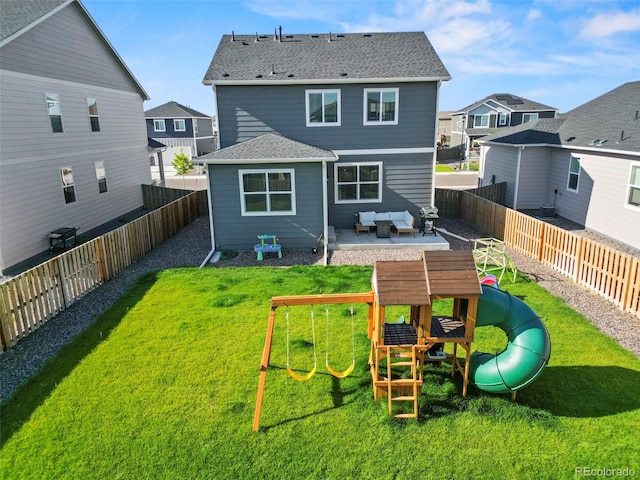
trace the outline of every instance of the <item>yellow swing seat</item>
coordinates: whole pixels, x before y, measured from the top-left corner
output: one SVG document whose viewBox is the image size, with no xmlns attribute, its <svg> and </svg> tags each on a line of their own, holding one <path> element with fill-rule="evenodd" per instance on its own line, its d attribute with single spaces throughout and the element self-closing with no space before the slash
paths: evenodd
<svg viewBox="0 0 640 480">
<path fill-rule="evenodd" d="M 287 370 L 290 376 L 296 380 L 301 381 L 306 381 L 310 379 L 316 372 L 317 369 L 314 365 L 314 367 L 311 371 L 304 375 L 301 375 L 295 372 L 293 369 L 289 368 Z"/>
<path fill-rule="evenodd" d="M 345 378 L 352 373 L 355 367 L 355 363 L 352 363 L 348 368 L 348 369 L 343 372 L 339 372 L 335 370 L 327 363 L 326 366 L 327 369 L 330 374 L 337 378 Z"/>
</svg>

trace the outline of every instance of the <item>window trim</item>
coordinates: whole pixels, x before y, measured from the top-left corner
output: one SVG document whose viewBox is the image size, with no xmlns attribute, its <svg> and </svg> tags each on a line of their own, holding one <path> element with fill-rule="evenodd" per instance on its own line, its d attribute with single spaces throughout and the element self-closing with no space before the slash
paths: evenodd
<svg viewBox="0 0 640 480">
<path fill-rule="evenodd" d="M 522 124 L 527 123 L 538 120 L 539 118 L 539 114 L 537 113 L 527 112 L 522 114 Z M 525 116 L 529 116 L 530 118 L 529 120 L 525 121 Z"/>
<path fill-rule="evenodd" d="M 473 127 L 471 128 L 490 128 L 490 114 L 479 114 L 473 116 Z M 476 119 L 481 118 L 485 118 L 486 116 L 486 125 L 476 125 Z"/>
<path fill-rule="evenodd" d="M 579 185 L 582 166 L 581 163 L 581 157 L 576 155 L 571 154 L 569 161 L 568 170 L 567 183 L 566 190 L 570 192 L 578 193 L 579 189 Z M 571 164 L 573 159 L 576 159 L 578 163 L 578 172 L 571 172 Z M 576 183 L 576 188 L 574 189 L 570 187 L 572 175 L 577 176 Z"/>
<path fill-rule="evenodd" d="M 100 126 L 98 109 L 97 102 L 97 98 L 86 97 L 87 103 L 87 107 L 89 116 L 89 120 L 91 132 L 100 132 L 101 130 Z M 91 100 L 95 107 L 96 113 L 94 114 L 91 113 Z M 97 129 L 94 128 L 94 124 L 93 119 L 95 119 L 95 124 L 97 127 Z"/>
<path fill-rule="evenodd" d="M 268 168 L 264 169 L 238 169 L 239 189 L 241 212 L 241 216 L 246 217 L 267 216 L 292 216 L 296 215 L 295 173 L 295 169 L 291 168 Z M 291 188 L 290 192 L 291 198 L 291 211 L 270 211 L 270 201 L 267 202 L 267 211 L 246 211 L 246 205 L 243 178 L 245 174 L 259 174 L 263 174 L 268 177 L 268 173 L 286 173 L 290 175 L 291 181 Z M 268 181 L 266 182 L 267 190 L 265 193 L 269 194 Z M 278 192 L 281 194 L 284 192 Z"/>
<path fill-rule="evenodd" d="M 73 178 L 73 168 L 70 166 L 66 167 L 61 167 L 59 168 L 62 190 L 64 200 L 66 205 L 78 202 L 77 201 L 77 197 L 75 189 L 75 182 Z M 71 182 L 66 184 L 65 177 L 65 170 L 68 170 L 68 174 L 70 175 Z M 67 197 L 66 189 L 70 189 L 73 195 L 73 199 L 69 200 Z"/>
<path fill-rule="evenodd" d="M 632 163 L 630 166 L 626 192 L 625 201 L 625 207 L 635 210 L 640 210 L 640 204 L 634 204 L 630 202 L 631 189 L 636 189 L 640 190 L 640 167 L 640 163 Z M 638 179 L 639 183 L 637 185 L 631 183 L 631 179 L 634 171 L 634 169 L 638 169 Z"/>
<path fill-rule="evenodd" d="M 154 132 L 166 132 L 166 123 L 164 119 L 154 119 L 153 122 L 154 128 Z M 162 125 L 162 128 L 158 128 L 159 125 Z"/>
<path fill-rule="evenodd" d="M 399 88 L 395 87 L 396 88 L 365 88 L 363 92 L 363 125 L 397 125 L 399 116 Z M 368 93 L 379 92 L 380 96 L 380 104 L 382 104 L 382 94 L 385 92 L 393 92 L 395 95 L 395 113 L 393 121 L 383 120 L 368 120 Z M 383 113 L 381 109 L 379 113 Z"/>
<path fill-rule="evenodd" d="M 55 134 L 60 133 L 64 133 L 64 127 L 62 117 L 60 95 L 56 93 L 45 93 L 45 105 L 50 124 L 51 132 Z M 54 128 L 53 117 L 58 117 L 60 126 L 60 130 L 58 131 Z M 57 109 L 57 113 L 51 113 L 51 109 L 54 105 Z M 50 102 L 49 97 L 51 97 L 52 107 L 48 106 Z"/>
<path fill-rule="evenodd" d="M 305 91 L 305 121 L 307 127 L 324 127 L 341 126 L 341 89 L 309 89 Z M 310 94 L 317 94 L 319 93 L 323 94 L 323 118 L 324 116 L 324 94 L 329 93 L 337 93 L 337 122 L 310 122 L 310 105 L 309 98 Z"/>
<path fill-rule="evenodd" d="M 383 185 L 383 162 L 379 161 L 372 161 L 370 162 L 338 162 L 334 164 L 334 200 L 335 204 L 354 204 L 377 203 L 382 203 Z M 339 167 L 345 167 L 354 166 L 358 167 L 358 176 L 359 178 L 360 166 L 370 166 L 375 165 L 379 167 L 378 192 L 378 199 L 367 199 L 341 200 L 339 198 L 339 185 L 343 183 L 355 183 L 357 187 L 356 191 L 359 197 L 359 186 L 361 183 L 359 179 L 355 182 L 343 182 L 339 184 L 338 179 L 338 171 Z"/>
<path fill-rule="evenodd" d="M 186 132 L 186 120 L 184 119 L 173 119 L 173 124 L 175 133 L 176 132 Z M 181 122 L 183 128 L 178 128 L 178 122 Z"/>
<path fill-rule="evenodd" d="M 104 165 L 104 160 L 99 160 L 94 162 L 95 173 L 96 175 L 96 179 L 98 187 L 98 194 L 108 193 L 108 187 L 106 177 L 106 169 Z M 99 170 L 102 170 L 102 175 L 99 175 Z M 102 185 L 104 185 L 104 190 L 102 190 Z M 101 184 L 101 180 L 103 181 Z M 100 163 L 100 168 L 99 166 Z"/>
<path fill-rule="evenodd" d="M 508 123 L 508 114 L 504 113 L 499 113 L 498 116 L 498 125 L 501 126 L 506 126 Z"/>
</svg>

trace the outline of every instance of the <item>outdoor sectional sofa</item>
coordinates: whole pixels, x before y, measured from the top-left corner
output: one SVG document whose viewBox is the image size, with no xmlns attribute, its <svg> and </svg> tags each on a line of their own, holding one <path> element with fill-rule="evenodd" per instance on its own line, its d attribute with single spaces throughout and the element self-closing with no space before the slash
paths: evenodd
<svg viewBox="0 0 640 480">
<path fill-rule="evenodd" d="M 376 228 L 376 222 L 385 221 L 390 221 L 394 229 L 400 237 L 400 233 L 413 233 L 415 238 L 416 233 L 414 217 L 406 210 L 405 211 L 389 212 L 380 212 L 370 211 L 358 212 L 358 221 L 355 225 L 357 235 L 362 231 L 369 233 L 371 228 Z"/>
</svg>

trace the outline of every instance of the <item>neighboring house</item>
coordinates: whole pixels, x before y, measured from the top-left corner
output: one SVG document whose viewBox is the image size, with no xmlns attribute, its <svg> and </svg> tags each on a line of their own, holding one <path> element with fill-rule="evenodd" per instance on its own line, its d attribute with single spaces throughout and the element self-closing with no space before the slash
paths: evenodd
<svg viewBox="0 0 640 480">
<path fill-rule="evenodd" d="M 451 113 L 452 123 L 451 146 L 461 146 L 465 153 L 465 158 L 474 153 L 478 153 L 475 143 L 479 138 L 494 133 L 499 129 L 514 126 L 544 118 L 555 118 L 557 109 L 524 98 L 509 94 L 493 94 L 458 111 Z"/>
<path fill-rule="evenodd" d="M 286 249 L 314 247 L 322 233 L 326 240 L 329 225 L 339 228 L 354 228 L 357 212 L 408 210 L 418 218 L 420 206 L 432 205 L 439 87 L 442 81 L 450 80 L 449 74 L 423 32 L 402 33 L 273 35 L 224 35 L 202 83 L 213 86 L 219 129 L 221 150 L 197 159 L 208 167 L 212 230 L 212 244 L 217 248 L 247 249 L 257 242 L 256 234 L 276 233 Z"/>
<path fill-rule="evenodd" d="M 640 81 L 625 84 L 555 119 L 542 119 L 499 132 L 481 140 L 481 178 L 484 185 L 496 182 L 507 182 L 507 206 L 518 210 L 537 209 L 543 206 L 563 217 L 636 248 L 640 247 Z"/>
<path fill-rule="evenodd" d="M 0 272 L 49 248 L 47 234 L 61 227 L 78 227 L 81 234 L 142 206 L 141 184 L 150 182 L 143 103 L 149 97 L 79 0 L 2 0 L 0 22 L 0 195 Z"/>
<path fill-rule="evenodd" d="M 217 142 L 215 127 L 215 119 L 210 116 L 173 101 L 164 104 L 146 111 L 145 115 L 148 137 L 163 144 L 168 147 L 164 160 L 166 165 L 170 166 L 174 153 L 180 153 L 181 148 L 189 158 L 195 158 L 201 155 L 213 152 L 216 148 Z"/>
<path fill-rule="evenodd" d="M 436 139 L 436 143 L 439 148 L 443 148 L 451 146 L 451 132 L 452 122 L 451 111 L 441 111 L 438 115 L 438 130 Z"/>
</svg>

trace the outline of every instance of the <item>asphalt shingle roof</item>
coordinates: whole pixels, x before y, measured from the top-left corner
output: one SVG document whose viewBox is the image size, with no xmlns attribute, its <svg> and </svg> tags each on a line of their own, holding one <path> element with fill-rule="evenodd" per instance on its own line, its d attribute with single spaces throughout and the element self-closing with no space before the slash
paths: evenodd
<svg viewBox="0 0 640 480">
<path fill-rule="evenodd" d="M 211 118 L 211 116 L 200 112 L 178 103 L 174 101 L 171 101 L 164 104 L 145 111 L 145 118 L 184 118 L 188 117 L 201 118 Z"/>
<path fill-rule="evenodd" d="M 460 114 L 468 112 L 490 101 L 500 104 L 505 108 L 514 111 L 528 112 L 543 111 L 553 111 L 557 110 L 556 108 L 549 106 L 518 96 L 506 93 L 497 93 L 488 96 L 454 113 L 455 114 Z"/>
<path fill-rule="evenodd" d="M 558 118 L 550 119 L 541 119 L 514 127 L 501 129 L 498 133 L 480 139 L 481 142 L 490 142 L 516 145 L 539 144 L 558 145 L 570 147 L 600 148 L 606 150 L 614 150 L 640 153 L 640 81 L 627 83 L 574 109 Z"/>
<path fill-rule="evenodd" d="M 264 162 L 289 162 L 312 161 L 337 161 L 337 156 L 333 152 L 296 141 L 275 133 L 268 133 L 202 156 L 197 159 L 197 163 L 229 163 L 249 161 L 257 163 Z"/>
<path fill-rule="evenodd" d="M 64 3 L 68 2 L 68 0 L 2 0 L 0 3 L 0 41 L 7 38 L 36 21 Z"/>
<path fill-rule="evenodd" d="M 282 35 L 282 42 L 273 35 L 260 36 L 252 35 L 224 35 L 221 40 L 203 80 L 204 84 L 230 84 L 248 82 L 275 82 L 282 83 L 319 82 L 334 82 L 339 83 L 365 79 L 380 80 L 449 80 L 451 77 L 424 32 L 401 32 L 397 33 L 345 34 L 310 34 Z"/>
</svg>

